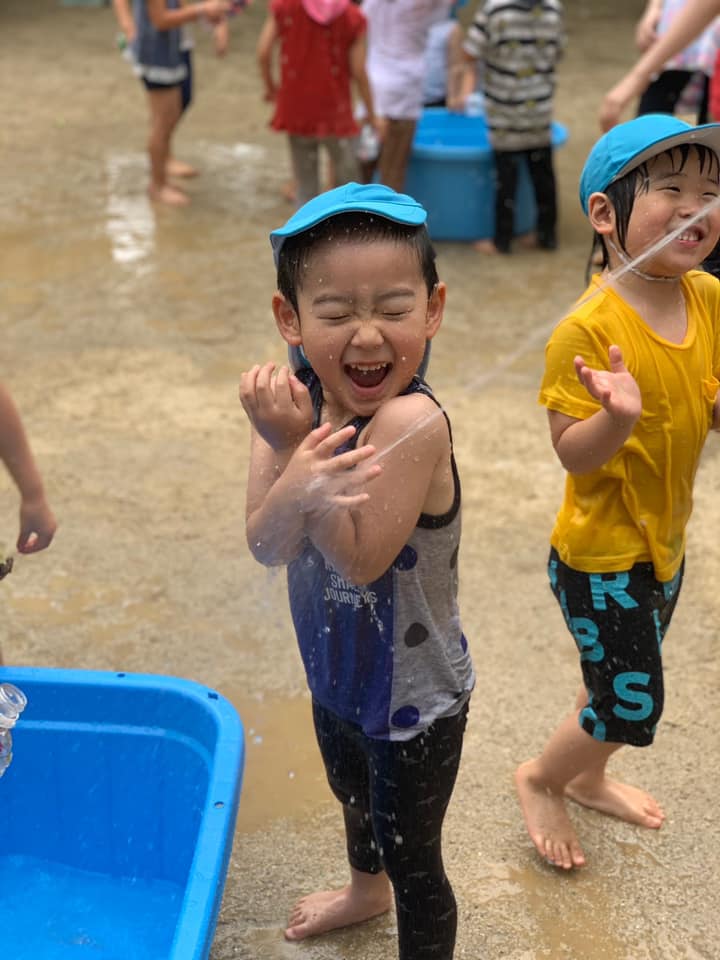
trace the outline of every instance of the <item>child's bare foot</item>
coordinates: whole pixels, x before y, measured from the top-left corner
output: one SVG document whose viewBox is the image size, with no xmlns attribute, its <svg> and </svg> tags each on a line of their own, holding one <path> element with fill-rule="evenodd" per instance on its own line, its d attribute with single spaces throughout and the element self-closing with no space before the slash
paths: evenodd
<svg viewBox="0 0 720 960">
<path fill-rule="evenodd" d="M 199 173 L 198 169 L 185 162 L 173 158 L 167 161 L 166 170 L 167 176 L 172 176 L 186 178 L 196 177 Z"/>
<path fill-rule="evenodd" d="M 654 829 L 660 828 L 665 818 L 665 813 L 657 802 L 651 795 L 640 789 L 606 777 L 592 779 L 580 776 L 568 784 L 565 789 L 565 795 L 579 804 L 606 814 L 612 815 L 631 823 Z"/>
<path fill-rule="evenodd" d="M 388 911 L 392 904 L 392 893 L 386 877 L 382 874 L 371 877 L 372 881 L 365 890 L 358 891 L 357 885 L 349 884 L 340 890 L 320 892 L 301 898 L 293 908 L 285 934 L 286 939 L 296 941 L 321 934 L 370 919 Z"/>
<path fill-rule="evenodd" d="M 585 857 L 567 813 L 563 796 L 552 792 L 538 775 L 538 765 L 536 759 L 520 764 L 515 773 L 516 787 L 529 835 L 541 856 L 555 866 L 567 870 L 585 865 Z"/>
<path fill-rule="evenodd" d="M 151 185 L 148 192 L 151 200 L 157 202 L 172 206 L 183 206 L 188 204 L 190 200 L 187 194 L 178 188 L 169 184 L 164 184 L 162 187 L 156 187 Z"/>
<path fill-rule="evenodd" d="M 488 239 L 482 239 L 474 242 L 474 249 L 485 255 L 498 255 L 499 251 L 494 242 Z"/>
<path fill-rule="evenodd" d="M 515 239 L 519 246 L 524 249 L 537 249 L 539 245 L 537 234 L 533 231 L 517 236 Z"/>
</svg>

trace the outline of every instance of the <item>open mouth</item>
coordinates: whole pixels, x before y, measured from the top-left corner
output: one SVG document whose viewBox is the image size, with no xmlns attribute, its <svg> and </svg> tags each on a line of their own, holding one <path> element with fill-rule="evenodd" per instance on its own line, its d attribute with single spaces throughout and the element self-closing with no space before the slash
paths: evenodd
<svg viewBox="0 0 720 960">
<path fill-rule="evenodd" d="M 703 232 L 699 229 L 695 227 L 691 227 L 679 234 L 677 237 L 678 241 L 685 242 L 696 243 L 701 241 L 704 236 Z"/>
<path fill-rule="evenodd" d="M 345 370 L 346 374 L 355 385 L 361 388 L 371 388 L 379 386 L 390 372 L 392 365 L 388 363 L 376 363 L 374 364 L 345 364 Z"/>
</svg>

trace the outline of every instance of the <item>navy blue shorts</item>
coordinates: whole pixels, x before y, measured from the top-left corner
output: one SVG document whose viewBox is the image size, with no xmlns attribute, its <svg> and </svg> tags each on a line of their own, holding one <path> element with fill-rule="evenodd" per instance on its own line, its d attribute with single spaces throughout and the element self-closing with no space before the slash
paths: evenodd
<svg viewBox="0 0 720 960">
<path fill-rule="evenodd" d="M 572 569 L 563 563 L 554 547 L 550 553 L 548 568 L 551 588 L 560 605 L 567 625 L 579 650 L 584 684 L 588 694 L 588 704 L 581 710 L 579 720 L 582 728 L 597 740 L 642 746 L 651 745 L 664 702 L 662 662 L 662 643 L 673 614 L 682 583 L 684 562 L 673 579 L 664 583 L 656 580 L 652 563 L 646 562 L 636 563 L 630 570 L 611 573 L 585 573 Z"/>
<path fill-rule="evenodd" d="M 186 110 L 192 101 L 193 89 L 193 82 L 192 59 L 190 50 L 181 51 L 181 58 L 186 67 L 186 73 L 184 79 L 175 83 L 166 84 L 150 81 L 143 77 L 141 79 L 145 88 L 150 91 L 168 89 L 175 87 L 181 87 L 181 94 L 182 112 Z"/>
</svg>

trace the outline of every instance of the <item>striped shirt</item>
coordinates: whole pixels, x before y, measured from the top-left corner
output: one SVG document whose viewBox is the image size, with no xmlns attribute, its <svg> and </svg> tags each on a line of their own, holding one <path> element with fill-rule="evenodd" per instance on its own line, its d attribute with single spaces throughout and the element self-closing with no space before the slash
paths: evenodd
<svg viewBox="0 0 720 960">
<path fill-rule="evenodd" d="M 464 45 L 465 52 L 475 60 L 481 61 L 487 120 L 491 142 L 496 150 L 523 150 L 550 145 L 556 63 L 560 59 L 565 42 L 562 4 L 557 0 L 486 0 L 480 6 L 468 31 Z"/>
</svg>

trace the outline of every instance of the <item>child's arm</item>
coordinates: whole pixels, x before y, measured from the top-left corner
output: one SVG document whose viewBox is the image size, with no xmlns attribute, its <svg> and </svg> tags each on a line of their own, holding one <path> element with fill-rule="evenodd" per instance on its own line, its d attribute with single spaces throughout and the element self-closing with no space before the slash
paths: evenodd
<svg viewBox="0 0 720 960">
<path fill-rule="evenodd" d="M 113 0 L 113 9 L 120 29 L 128 42 L 133 41 L 135 34 L 135 26 L 131 6 L 129 0 Z"/>
<path fill-rule="evenodd" d="M 253 427 L 247 496 L 246 527 L 248 543 L 256 559 L 267 565 L 285 564 L 296 557 L 301 547 L 308 515 L 326 512 L 340 504 L 345 506 L 362 502 L 368 495 L 357 490 L 380 470 L 347 474 L 349 470 L 371 455 L 374 448 L 367 447 L 335 457 L 335 450 L 353 434 L 353 427 L 332 434 L 328 423 L 312 431 L 312 405 L 308 391 L 301 382 L 283 366 L 275 374 L 275 364 L 269 363 L 262 367 L 256 366 L 241 376 L 240 399 Z"/>
<path fill-rule="evenodd" d="M 277 25 L 274 16 L 270 13 L 264 23 L 259 36 L 256 48 L 256 57 L 264 87 L 266 100 L 273 101 L 277 94 L 277 87 L 273 78 L 273 66 L 272 59 L 273 48 L 278 38 Z"/>
<path fill-rule="evenodd" d="M 214 24 L 224 19 L 231 9 L 231 3 L 227 0 L 204 0 L 198 3 L 191 3 L 178 9 L 167 9 L 166 0 L 146 0 L 149 18 L 155 28 L 162 31 L 178 28 L 190 22 L 205 18 Z"/>
<path fill-rule="evenodd" d="M 642 52 L 646 51 L 657 39 L 657 27 L 661 17 L 663 5 L 663 0 L 648 0 L 645 10 L 642 15 L 636 26 L 635 35 L 635 43 L 637 48 Z"/>
<path fill-rule="evenodd" d="M 378 460 L 382 462 L 382 472 L 374 474 L 368 496 L 358 504 L 309 517 L 306 524 L 307 535 L 318 549 L 344 578 L 358 585 L 370 583 L 386 572 L 407 542 L 428 501 L 429 492 L 443 484 L 450 499 L 444 506 L 447 510 L 452 502 L 453 486 L 451 467 L 449 431 L 442 411 L 428 398 L 421 395 L 394 398 L 379 409 L 367 431 L 367 438 L 379 453 L 364 466 L 368 471 L 379 468 Z"/>
<path fill-rule="evenodd" d="M 609 346 L 609 370 L 591 370 L 580 356 L 575 357 L 575 367 L 578 377 L 591 395 L 602 404 L 602 409 L 582 421 L 550 409 L 548 415 L 553 445 L 564 468 L 570 473 L 579 474 L 589 473 L 603 466 L 623 445 L 630 435 L 642 411 L 642 400 L 637 383 L 624 365 L 620 348 L 616 346 Z"/>
<path fill-rule="evenodd" d="M 356 86 L 358 95 L 365 108 L 365 122 L 377 129 L 378 124 L 375 116 L 373 99 L 370 85 L 366 70 L 366 52 L 367 46 L 366 35 L 362 34 L 355 40 L 349 51 L 349 62 L 350 74 Z"/>
<path fill-rule="evenodd" d="M 214 26 L 213 35 L 215 52 L 218 57 L 224 57 L 227 52 L 229 44 L 229 24 L 227 19 L 223 19 Z"/>
<path fill-rule="evenodd" d="M 49 545 L 54 535 L 57 524 L 45 496 L 42 480 L 30 448 L 20 416 L 8 391 L 0 384 L 0 458 L 4 463 L 20 494 L 20 529 L 16 547 L 22 553 L 32 553 L 43 549 Z"/>
<path fill-rule="evenodd" d="M 669 28 L 644 54 L 629 71 L 605 96 L 601 105 L 599 120 L 603 130 L 607 130 L 619 122 L 622 112 L 633 98 L 642 94 L 656 74 L 661 71 L 664 64 L 694 40 L 720 11 L 720 0 L 694 0 L 686 3 L 674 18 Z"/>
</svg>

